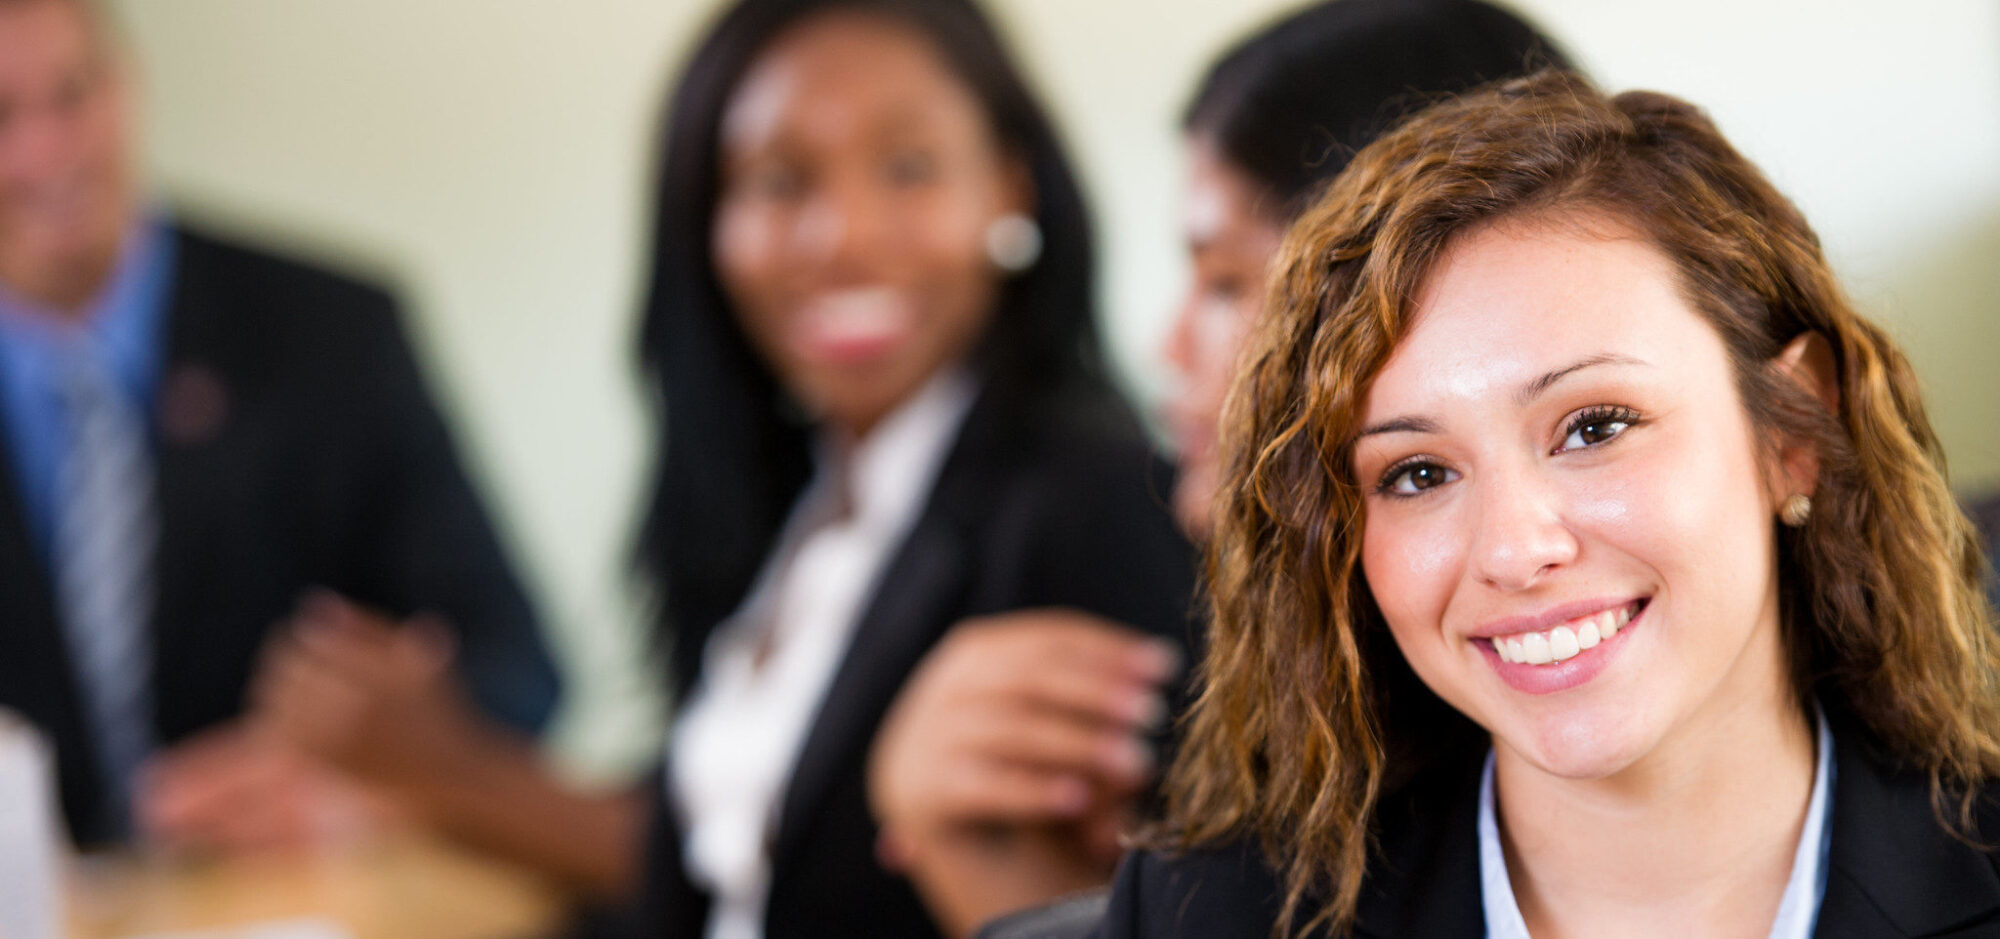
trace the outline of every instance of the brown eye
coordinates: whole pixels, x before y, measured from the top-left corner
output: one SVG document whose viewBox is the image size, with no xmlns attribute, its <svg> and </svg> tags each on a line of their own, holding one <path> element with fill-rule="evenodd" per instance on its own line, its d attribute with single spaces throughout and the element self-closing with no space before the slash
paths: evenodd
<svg viewBox="0 0 2000 939">
<path fill-rule="evenodd" d="M 1626 408 L 1592 408 L 1579 413 L 1572 418 L 1565 437 L 1557 452 L 1563 452 L 1600 445 L 1620 435 L 1639 421 L 1638 413 Z"/>
<path fill-rule="evenodd" d="M 1457 478 L 1456 474 L 1440 464 L 1426 461 L 1416 461 L 1402 464 L 1390 470 L 1378 488 L 1385 494 L 1400 496 L 1413 496 L 1449 482 Z"/>
</svg>

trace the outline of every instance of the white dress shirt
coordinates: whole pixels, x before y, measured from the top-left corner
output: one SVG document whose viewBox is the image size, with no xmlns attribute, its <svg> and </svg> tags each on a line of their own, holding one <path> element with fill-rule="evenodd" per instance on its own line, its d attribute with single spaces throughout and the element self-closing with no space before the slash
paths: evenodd
<svg viewBox="0 0 2000 939">
<path fill-rule="evenodd" d="M 795 762 L 886 564 L 919 515 L 976 393 L 976 383 L 961 369 L 946 369 L 843 454 L 837 442 L 822 440 L 816 472 L 742 606 L 718 627 L 705 648 L 702 674 L 671 734 L 668 801 L 682 823 L 684 866 L 690 879 L 713 896 L 707 939 L 761 939 L 770 874 L 769 846 Z"/>
<path fill-rule="evenodd" d="M 1817 765 L 1806 818 L 1795 851 L 1791 871 L 1769 934 L 1770 939 L 1810 939 L 1824 892 L 1831 830 L 1826 821 L 1832 778 L 1832 736 L 1824 715 L 1815 709 L 1817 720 Z M 1478 829 L 1481 890 L 1488 939 L 1531 939 L 1511 885 L 1498 830 L 1494 794 L 1495 756 L 1489 751 L 1483 774 L 1479 799 Z"/>
</svg>

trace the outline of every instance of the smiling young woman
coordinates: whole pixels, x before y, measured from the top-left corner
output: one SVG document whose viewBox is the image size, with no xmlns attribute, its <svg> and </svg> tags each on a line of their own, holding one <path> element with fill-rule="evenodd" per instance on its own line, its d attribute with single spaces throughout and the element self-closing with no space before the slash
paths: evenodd
<svg viewBox="0 0 2000 939">
<path fill-rule="evenodd" d="M 1224 477 L 1210 562 L 1216 613 L 1201 694 L 1169 783 L 1168 821 L 1120 873 L 1106 936 L 1425 935 L 1912 935 L 2000 922 L 2000 865 L 1980 845 L 2000 836 L 2000 668 L 1975 540 L 1952 499 L 1910 367 L 1883 332 L 1848 307 L 1804 218 L 1689 105 L 1661 94 L 1603 95 L 1578 77 L 1551 74 L 1505 84 L 1430 109 L 1368 148 L 1292 230 L 1224 422 Z"/>
</svg>

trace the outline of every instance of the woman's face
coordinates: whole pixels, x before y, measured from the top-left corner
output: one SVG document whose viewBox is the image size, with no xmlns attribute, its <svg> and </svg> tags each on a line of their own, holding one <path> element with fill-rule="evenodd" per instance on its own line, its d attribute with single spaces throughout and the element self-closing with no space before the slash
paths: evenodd
<svg viewBox="0 0 2000 939">
<path fill-rule="evenodd" d="M 785 385 L 815 416 L 859 436 L 911 395 L 941 367 L 965 355 L 980 337 L 993 305 L 999 278 L 984 250 L 985 231 L 998 216 L 1027 210 L 1030 199 L 1024 175 L 998 146 L 980 105 L 921 35 L 888 19 L 842 12 L 818 17 L 783 35 L 757 58 L 726 107 L 721 134 L 722 192 L 713 222 L 713 258 L 718 275 L 746 335 Z"/>
<path fill-rule="evenodd" d="M 1216 442 L 1217 425 L 1244 337 L 1261 304 L 1268 265 L 1283 240 L 1284 224 L 1261 199 L 1261 187 L 1221 155 L 1207 138 L 1197 136 L 1189 140 L 1190 165 L 1183 224 L 1193 274 L 1163 352 L 1179 375 L 1179 385 L 1165 405 L 1165 417 L 1180 449 L 1180 474 L 1174 495 L 1174 510 L 1185 531 L 1204 538 L 1210 526 L 1209 509 L 1219 478 Z"/>
<path fill-rule="evenodd" d="M 1496 745 L 1546 772 L 1569 778 L 1606 778 L 1677 740 L 1709 740 L 1734 720 L 1790 700 L 1777 615 L 1773 506 L 1786 495 L 1758 455 L 1774 431 L 1751 423 L 1739 400 L 1723 341 L 1680 295 L 1670 261 L 1650 244 L 1599 217 L 1502 221 L 1465 237 L 1443 257 L 1417 298 L 1414 325 L 1374 382 L 1363 409 L 1353 466 L 1365 500 L 1363 563 L 1367 583 L 1405 658 L 1431 690 L 1494 734 Z"/>
</svg>

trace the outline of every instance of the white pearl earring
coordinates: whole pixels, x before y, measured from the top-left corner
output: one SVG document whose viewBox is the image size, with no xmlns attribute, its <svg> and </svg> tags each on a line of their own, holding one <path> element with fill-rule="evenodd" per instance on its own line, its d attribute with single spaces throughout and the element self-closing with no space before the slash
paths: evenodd
<svg viewBox="0 0 2000 939">
<path fill-rule="evenodd" d="M 1039 227 L 1033 219 L 1022 213 L 1008 213 L 993 220 L 987 227 L 984 234 L 985 248 L 988 257 L 997 268 L 1017 273 L 1027 270 L 1038 260 L 1042 249 L 1042 235 Z"/>
<path fill-rule="evenodd" d="M 1787 526 L 1796 528 L 1804 525 L 1810 517 L 1812 506 L 1810 497 L 1802 493 L 1790 496 L 1782 505 L 1779 511 L 1780 520 Z"/>
</svg>

